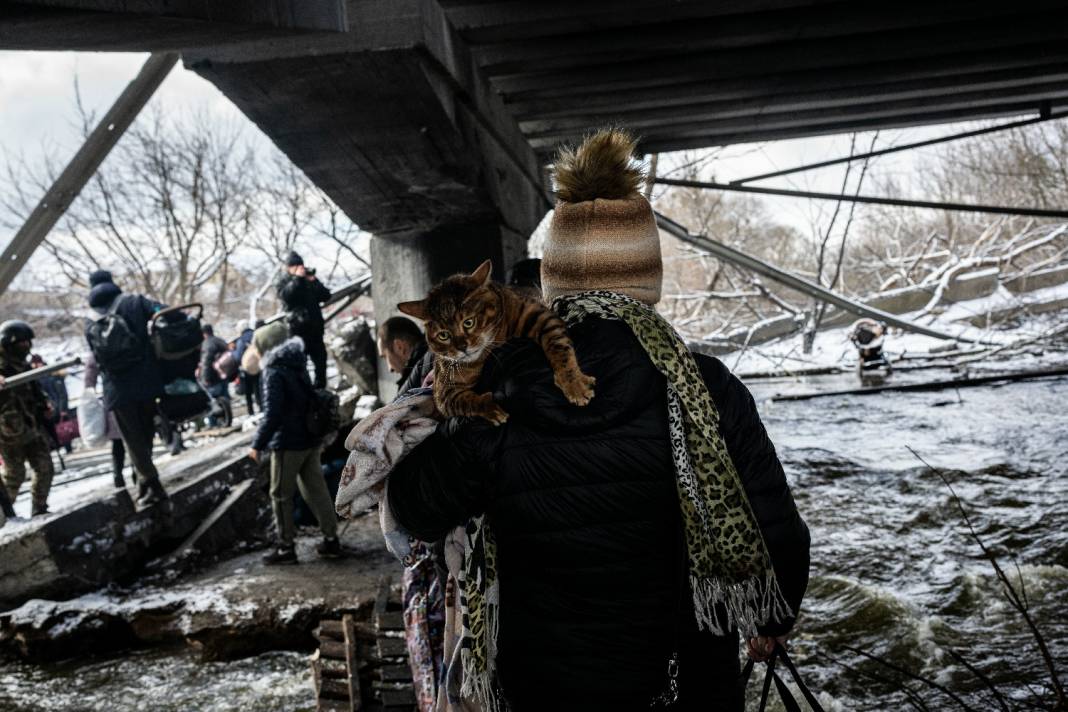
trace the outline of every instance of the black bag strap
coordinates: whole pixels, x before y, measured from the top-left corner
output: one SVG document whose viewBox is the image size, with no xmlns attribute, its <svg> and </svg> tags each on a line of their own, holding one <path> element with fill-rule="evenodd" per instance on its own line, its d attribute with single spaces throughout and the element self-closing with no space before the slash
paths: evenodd
<svg viewBox="0 0 1068 712">
<path fill-rule="evenodd" d="M 767 669 L 762 686 L 760 703 L 757 712 L 765 712 L 770 694 L 770 689 L 773 682 L 787 712 L 802 712 L 800 706 L 784 682 L 775 670 L 776 659 L 780 659 L 789 671 L 797 687 L 813 712 L 825 712 L 821 704 L 801 679 L 795 665 L 791 661 L 787 652 L 782 646 L 777 645 L 766 665 Z M 739 688 L 744 692 L 751 677 L 755 662 L 751 657 L 746 663 L 739 677 Z"/>
<path fill-rule="evenodd" d="M 815 712 L 824 712 L 822 707 L 812 692 L 802 680 L 796 668 L 785 649 L 780 648 L 780 656 L 784 664 L 790 672 L 793 679 L 796 685 L 801 692 L 806 701 Z"/>
</svg>

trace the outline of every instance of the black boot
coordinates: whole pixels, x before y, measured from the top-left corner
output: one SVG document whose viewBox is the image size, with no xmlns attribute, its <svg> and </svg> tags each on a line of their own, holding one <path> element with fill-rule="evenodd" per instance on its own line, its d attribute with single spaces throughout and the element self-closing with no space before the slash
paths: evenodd
<svg viewBox="0 0 1068 712">
<path fill-rule="evenodd" d="M 33 517 L 44 515 L 50 513 L 46 502 L 34 502 L 32 506 L 31 515 Z"/>
<path fill-rule="evenodd" d="M 317 546 L 317 553 L 320 558 L 331 559 L 343 558 L 346 554 L 342 549 L 339 541 L 336 536 L 331 538 L 326 538 Z"/>
<path fill-rule="evenodd" d="M 268 566 L 275 565 L 282 565 L 297 564 L 298 560 L 296 555 L 294 545 L 287 546 L 289 547 L 281 546 L 277 547 L 263 557 L 263 563 Z"/>
<path fill-rule="evenodd" d="M 146 507 L 163 501 L 168 499 L 168 495 L 158 480 L 149 482 L 141 489 L 143 493 L 137 500 L 138 505 L 142 507 Z"/>
</svg>

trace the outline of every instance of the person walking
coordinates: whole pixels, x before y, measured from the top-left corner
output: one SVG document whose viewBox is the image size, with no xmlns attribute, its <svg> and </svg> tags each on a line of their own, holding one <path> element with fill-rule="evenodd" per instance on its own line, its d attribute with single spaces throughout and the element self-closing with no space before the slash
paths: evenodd
<svg viewBox="0 0 1068 712">
<path fill-rule="evenodd" d="M 201 344 L 200 351 L 200 359 L 197 371 L 199 379 L 209 396 L 216 402 L 229 401 L 229 382 L 216 370 L 215 365 L 217 359 L 229 350 L 229 345 L 221 338 L 215 335 L 212 325 L 205 324 L 201 327 L 204 338 Z M 213 427 L 219 423 L 214 406 L 209 419 L 209 425 Z"/>
<path fill-rule="evenodd" d="M 749 392 L 720 360 L 692 353 L 653 307 L 661 295 L 662 267 L 657 226 L 633 160 L 634 142 L 623 133 L 605 130 L 556 162 L 557 204 L 544 251 L 541 274 L 544 298 L 566 323 L 583 372 L 596 377 L 596 395 L 582 408 L 566 402 L 537 343 L 517 339 L 493 350 L 475 390 L 493 393 L 510 418 L 499 427 L 480 419 L 449 419 L 395 466 L 388 479 L 388 505 L 399 524 L 420 541 L 438 541 L 458 526 L 465 526 L 460 604 L 463 612 L 461 697 L 485 709 L 540 710 L 743 710 L 744 698 L 737 688 L 739 632 L 754 659 L 765 659 L 785 638 L 797 616 L 808 580 L 809 533 L 795 506 L 782 467 Z"/>
<path fill-rule="evenodd" d="M 261 357 L 263 384 L 263 417 L 255 434 L 249 456 L 254 462 L 261 463 L 264 452 L 270 451 L 270 494 L 277 532 L 277 546 L 263 558 L 267 565 L 298 563 L 295 547 L 294 496 L 297 488 L 317 519 L 324 538 L 316 550 L 321 558 L 339 558 L 343 553 L 337 536 L 337 516 L 321 469 L 320 458 L 323 443 L 308 428 L 308 417 L 314 405 L 312 384 L 307 372 L 307 360 L 302 339 L 293 336 Z"/>
<path fill-rule="evenodd" d="M 259 373 L 253 374 L 240 367 L 239 372 L 240 394 L 244 395 L 246 402 L 247 412 L 249 416 L 255 413 L 254 404 L 262 410 L 262 399 L 259 384 Z M 243 362 L 243 358 L 248 348 L 252 343 L 255 331 L 264 325 L 263 320 L 257 320 L 243 330 L 234 345 L 234 357 L 239 364 Z"/>
<path fill-rule="evenodd" d="M 314 382 L 315 388 L 324 388 L 326 384 L 326 369 L 327 355 L 324 341 L 325 327 L 321 304 L 330 298 L 332 292 L 317 279 L 314 269 L 306 268 L 302 257 L 292 250 L 285 259 L 285 272 L 276 285 L 277 293 L 284 306 L 290 333 L 303 339 L 306 353 L 314 365 L 315 378 Z"/>
<path fill-rule="evenodd" d="M 156 399 L 164 393 L 161 367 L 149 342 L 147 324 L 154 314 L 166 307 L 142 295 L 123 293 L 107 270 L 97 270 L 90 275 L 89 305 L 101 318 L 87 322 L 86 337 L 101 372 L 105 407 L 114 413 L 125 447 L 136 473 L 137 503 L 142 506 L 150 505 L 168 498 L 151 455 L 155 431 Z M 180 312 L 174 312 L 173 319 L 185 318 Z"/>
<path fill-rule="evenodd" d="M 26 476 L 26 462 L 34 469 L 31 487 L 31 515 L 36 516 L 48 513 L 47 502 L 54 475 L 54 470 L 46 424 L 50 422 L 54 409 L 38 381 L 8 387 L 5 380 L 32 369 L 27 360 L 31 353 L 34 331 L 25 321 L 9 320 L 0 325 L 0 453 L 4 466 L 4 490 L 9 503 L 15 502 Z"/>
<path fill-rule="evenodd" d="M 106 435 L 111 443 L 111 458 L 114 484 L 116 488 L 125 488 L 123 473 L 125 462 L 125 448 L 114 413 L 110 410 L 106 410 Z M 84 360 L 83 383 L 83 389 L 88 396 L 95 398 L 96 389 L 100 374 L 100 369 L 91 351 Z"/>
</svg>

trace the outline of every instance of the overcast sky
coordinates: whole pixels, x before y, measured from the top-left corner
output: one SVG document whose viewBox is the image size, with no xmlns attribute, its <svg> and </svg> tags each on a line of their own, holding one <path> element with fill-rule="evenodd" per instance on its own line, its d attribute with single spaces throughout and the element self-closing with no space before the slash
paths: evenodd
<svg viewBox="0 0 1068 712">
<path fill-rule="evenodd" d="M 24 154 L 29 161 L 40 161 L 46 150 L 64 162 L 77 148 L 80 142 L 75 122 L 74 81 L 77 76 L 85 104 L 99 115 L 104 112 L 148 56 L 143 54 L 0 52 L 0 153 L 13 151 Z M 759 146 L 735 146 L 724 152 L 729 156 L 710 167 L 718 179 L 725 180 L 845 154 L 850 144 L 848 135 L 775 142 Z M 224 121 L 236 120 L 244 124 L 251 136 L 263 136 L 213 85 L 177 65 L 152 101 L 162 102 L 171 111 L 200 111 Z M 812 216 L 822 205 L 808 201 L 784 198 L 767 200 L 778 220 L 808 231 Z M 836 192 L 840 186 L 842 166 L 769 182 L 770 184 Z M 881 159 L 875 169 L 881 176 L 893 172 L 906 186 L 908 175 L 921 168 L 926 154 L 919 150 Z M 959 129 L 953 125 L 882 132 L 878 147 L 947 133 Z M 0 244 L 6 244 L 13 233 L 0 229 Z M 871 139 L 861 134 L 856 145 L 866 147 Z M 663 157 L 664 164 L 671 165 L 672 157 Z"/>
</svg>

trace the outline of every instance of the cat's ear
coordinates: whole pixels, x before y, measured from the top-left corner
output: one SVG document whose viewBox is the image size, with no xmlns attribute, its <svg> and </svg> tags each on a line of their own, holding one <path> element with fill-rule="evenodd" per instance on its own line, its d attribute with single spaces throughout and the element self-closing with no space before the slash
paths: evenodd
<svg viewBox="0 0 1068 712">
<path fill-rule="evenodd" d="M 397 309 L 403 313 L 423 321 L 429 320 L 429 314 L 427 310 L 427 300 L 422 300 L 397 303 Z"/>
<path fill-rule="evenodd" d="M 479 287 L 486 286 L 490 280 L 492 268 L 492 264 L 490 260 L 486 260 L 469 276 Z"/>
</svg>

